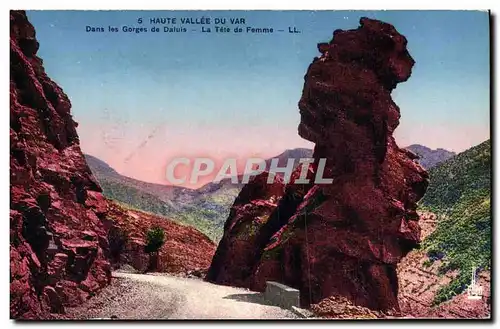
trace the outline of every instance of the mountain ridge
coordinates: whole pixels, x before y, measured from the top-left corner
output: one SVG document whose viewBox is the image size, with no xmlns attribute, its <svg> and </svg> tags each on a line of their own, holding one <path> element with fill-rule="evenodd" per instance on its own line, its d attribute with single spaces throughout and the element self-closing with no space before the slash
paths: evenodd
<svg viewBox="0 0 500 329">
<path fill-rule="evenodd" d="M 434 300 L 435 305 L 452 298 L 463 291 L 470 283 L 471 271 L 489 270 L 491 266 L 491 141 L 488 140 L 463 152 L 435 167 L 430 170 L 431 183 L 427 192 L 420 204 L 422 209 L 429 209 L 438 215 L 437 229 L 424 241 L 423 245 L 429 258 L 429 265 L 439 261 L 439 273 L 444 274 L 458 270 L 457 276 L 447 285 L 441 288 L 437 293 Z"/>
</svg>

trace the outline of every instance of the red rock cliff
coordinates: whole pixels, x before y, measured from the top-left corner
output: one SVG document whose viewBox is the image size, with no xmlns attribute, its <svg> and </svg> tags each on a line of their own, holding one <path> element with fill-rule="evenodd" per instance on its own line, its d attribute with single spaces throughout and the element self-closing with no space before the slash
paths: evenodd
<svg viewBox="0 0 500 329">
<path fill-rule="evenodd" d="M 12 318 L 46 318 L 49 312 L 63 312 L 65 305 L 74 305 L 83 301 L 108 283 L 110 279 L 110 266 L 105 256 L 109 248 L 103 223 L 106 215 L 106 203 L 101 194 L 101 190 L 87 165 L 81 152 L 75 123 L 70 113 L 71 104 L 65 92 L 46 75 L 40 58 L 36 56 L 39 45 L 35 37 L 35 31 L 23 11 L 10 12 L 10 166 L 11 170 L 10 237 L 10 314 Z"/>
<path fill-rule="evenodd" d="M 265 289 L 265 280 L 279 281 L 301 290 L 301 302 L 304 307 L 330 296 L 341 296 L 358 305 L 380 310 L 399 309 L 397 297 L 398 293 L 397 264 L 420 240 L 420 230 L 415 204 L 424 194 L 428 184 L 428 173 L 414 161 L 415 155 L 397 146 L 392 135 L 399 122 L 400 112 L 390 95 L 397 84 L 409 79 L 414 61 L 406 49 L 407 40 L 392 25 L 362 17 L 359 29 L 345 31 L 335 30 L 332 41 L 317 45 L 322 56 L 314 59 L 305 76 L 305 83 L 299 105 L 301 117 L 299 135 L 315 144 L 314 159 L 326 158 L 326 176 L 333 178 L 333 184 L 288 185 L 279 197 L 272 199 L 275 207 L 267 206 L 267 211 L 272 210 L 266 225 L 252 225 L 262 218 L 251 214 L 257 210 L 254 200 L 268 199 L 269 191 L 260 187 L 246 202 L 239 197 L 232 209 L 224 234 L 206 279 L 218 283 L 244 286 L 258 290 Z M 247 231 L 233 229 L 238 218 L 244 220 Z M 235 260 L 247 258 L 250 253 L 251 259 L 245 267 Z M 245 241 L 256 241 L 255 236 L 267 238 L 249 246 Z M 316 164 L 311 166 L 310 171 L 314 177 Z M 247 186 L 242 192 L 252 188 Z"/>
</svg>

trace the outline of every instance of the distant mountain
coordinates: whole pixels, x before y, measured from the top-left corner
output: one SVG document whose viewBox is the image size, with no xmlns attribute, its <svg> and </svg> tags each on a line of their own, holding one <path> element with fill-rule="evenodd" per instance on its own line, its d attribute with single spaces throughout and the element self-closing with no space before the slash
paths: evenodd
<svg viewBox="0 0 500 329">
<path fill-rule="evenodd" d="M 491 144 L 488 140 L 453 157 L 429 170 L 430 178 L 430 185 L 424 197 L 420 202 L 423 209 L 428 209 L 437 214 L 439 218 L 436 229 L 423 243 L 430 261 L 441 260 L 440 273 L 458 271 L 458 276 L 446 286 L 439 290 L 433 302 L 438 303 L 446 300 L 463 291 L 470 282 L 471 273 L 472 269 L 488 270 L 491 265 Z"/>
<path fill-rule="evenodd" d="M 92 170 L 93 174 L 97 176 L 97 175 L 109 177 L 120 177 L 121 175 L 117 172 L 105 162 L 93 156 L 86 154 L 84 154 L 85 159 L 87 163 Z"/>
<path fill-rule="evenodd" d="M 305 148 L 296 148 L 294 149 L 288 149 L 286 150 L 282 153 L 277 156 L 273 157 L 278 159 L 278 167 L 284 167 L 287 165 L 288 159 L 294 159 L 294 168 L 298 166 L 299 164 L 299 160 L 302 158 L 312 158 L 313 152 L 313 150 Z M 266 168 L 270 169 L 271 162 L 273 158 L 269 158 L 271 159 L 266 160 Z"/>
<path fill-rule="evenodd" d="M 190 190 L 186 188 L 159 184 L 150 183 L 142 181 L 122 175 L 117 172 L 105 162 L 93 156 L 85 154 L 86 161 L 94 174 L 99 181 L 103 180 L 107 181 L 110 180 L 118 184 L 133 186 L 143 192 L 146 193 L 155 195 L 165 201 L 175 199 L 186 193 L 189 194 Z"/>
<path fill-rule="evenodd" d="M 406 148 L 419 156 L 421 158 L 417 161 L 425 168 L 430 169 L 438 164 L 443 162 L 447 160 L 456 155 L 456 153 L 440 148 L 433 150 L 425 146 L 417 144 L 414 144 L 407 147 Z"/>
</svg>

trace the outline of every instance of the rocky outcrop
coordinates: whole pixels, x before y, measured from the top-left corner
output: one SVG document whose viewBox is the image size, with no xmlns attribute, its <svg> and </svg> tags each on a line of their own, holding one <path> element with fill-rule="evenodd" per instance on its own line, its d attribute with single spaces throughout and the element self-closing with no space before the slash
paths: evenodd
<svg viewBox="0 0 500 329">
<path fill-rule="evenodd" d="M 317 304 L 311 305 L 311 310 L 315 316 L 322 318 L 339 319 L 353 319 L 357 320 L 362 319 L 379 319 L 388 318 L 396 316 L 400 316 L 400 314 L 385 314 L 379 311 L 374 311 L 368 308 L 356 306 L 348 299 L 344 297 L 339 297 L 331 296 L 321 301 Z"/>
<path fill-rule="evenodd" d="M 284 183 L 279 177 L 275 177 L 274 184 L 267 185 L 268 174 L 267 172 L 251 179 L 242 189 L 231 208 L 229 217 L 224 226 L 224 235 L 219 244 L 216 254 L 213 258 L 212 263 L 207 275 L 207 280 L 218 283 L 230 285 L 247 286 L 252 283 L 247 280 L 252 279 L 253 269 L 260 257 L 260 251 L 266 244 L 279 227 L 272 227 L 279 224 L 279 219 L 271 217 L 284 193 Z"/>
<path fill-rule="evenodd" d="M 81 152 L 75 123 L 70 114 L 71 103 L 61 88 L 46 75 L 40 58 L 36 56 L 39 45 L 35 37 L 35 31 L 23 11 L 12 11 L 10 15 L 10 188 L 11 195 L 10 212 L 10 312 L 11 318 L 37 319 L 46 318 L 50 312 L 64 312 L 64 307 L 80 303 L 110 282 L 110 265 L 106 258 L 108 243 L 103 223 L 106 215 L 106 204 L 100 189 L 88 167 Z"/>
<path fill-rule="evenodd" d="M 397 84 L 409 78 L 414 61 L 406 49 L 406 38 L 397 32 L 393 26 L 376 20 L 362 18 L 358 29 L 345 31 L 335 30 L 332 41 L 318 45 L 321 56 L 314 59 L 306 74 L 302 97 L 299 103 L 301 121 L 298 130 L 301 137 L 315 143 L 314 156 L 316 163 L 309 168 L 311 177 L 317 172 L 316 165 L 320 158 L 326 158 L 325 176 L 334 179 L 332 184 L 287 185 L 284 193 L 272 212 L 265 226 L 257 226 L 256 231 L 238 230 L 238 245 L 231 242 L 236 238 L 232 222 L 237 218 L 245 218 L 246 226 L 254 228 L 253 222 L 260 219 L 250 216 L 255 208 L 253 200 L 266 199 L 268 192 L 266 188 L 259 188 L 259 194 L 246 197 L 241 194 L 237 201 L 242 205 L 233 208 L 225 228 L 225 235 L 219 246 L 207 279 L 218 283 L 239 285 L 264 291 L 266 280 L 279 281 L 300 290 L 303 307 L 331 296 L 345 297 L 355 305 L 378 310 L 398 310 L 398 283 L 396 265 L 420 240 L 420 230 L 415 204 L 424 194 L 428 184 L 428 173 L 415 161 L 416 155 L 397 146 L 392 135 L 399 123 L 400 111 L 391 98 L 391 92 Z M 231 260 L 245 257 L 250 253 L 253 260 L 251 270 Z M 268 241 L 256 243 L 253 236 L 269 237 Z"/>
</svg>

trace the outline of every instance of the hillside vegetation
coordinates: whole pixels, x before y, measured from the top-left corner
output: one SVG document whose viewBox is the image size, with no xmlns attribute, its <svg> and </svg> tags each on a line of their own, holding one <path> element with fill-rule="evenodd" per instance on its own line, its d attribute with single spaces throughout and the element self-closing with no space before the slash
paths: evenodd
<svg viewBox="0 0 500 329">
<path fill-rule="evenodd" d="M 218 189 L 209 193 L 197 195 L 186 195 L 187 193 L 178 196 L 173 200 L 163 200 L 158 196 L 136 187 L 108 177 L 100 177 L 99 182 L 103 189 L 103 193 L 109 198 L 128 205 L 133 208 L 169 218 L 181 223 L 193 226 L 205 234 L 212 240 L 217 243 L 222 236 L 224 222 L 229 214 L 229 209 L 240 190 L 236 186 L 223 189 Z"/>
<path fill-rule="evenodd" d="M 438 260 L 442 261 L 439 271 L 442 273 L 457 270 L 457 277 L 439 290 L 435 297 L 434 304 L 438 304 L 449 299 L 465 290 L 470 282 L 472 270 L 489 270 L 491 265 L 491 144 L 489 140 L 464 152 L 433 168 L 429 171 L 431 180 L 427 193 L 421 202 L 421 206 L 437 214 L 439 218 L 437 229 L 424 241 L 423 245 L 431 262 Z"/>
</svg>

